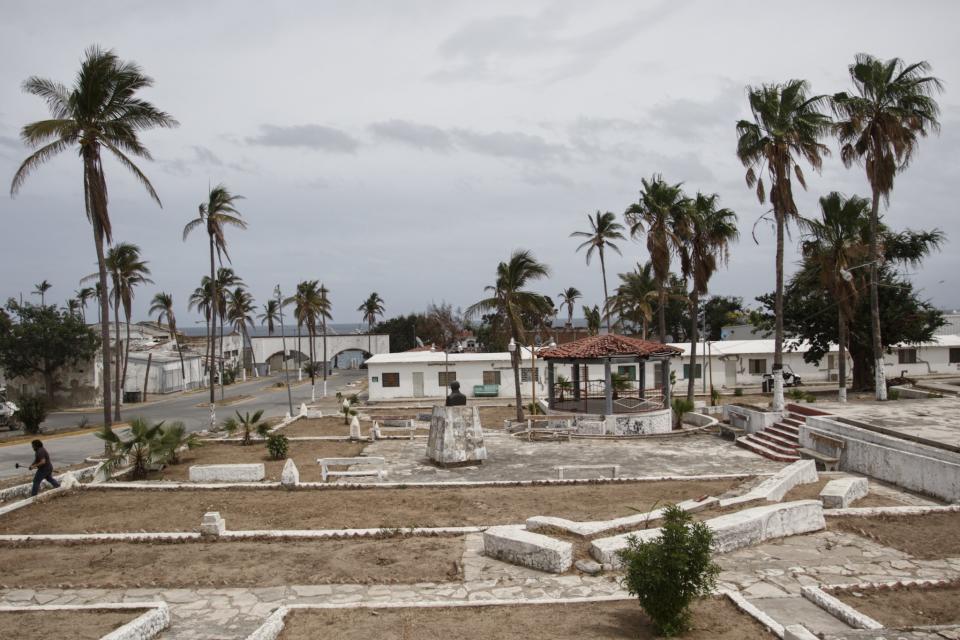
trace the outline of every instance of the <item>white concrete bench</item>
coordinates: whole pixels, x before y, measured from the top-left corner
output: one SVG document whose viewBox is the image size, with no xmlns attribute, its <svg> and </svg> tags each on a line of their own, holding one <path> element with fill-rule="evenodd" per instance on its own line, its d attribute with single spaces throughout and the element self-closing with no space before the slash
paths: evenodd
<svg viewBox="0 0 960 640">
<path fill-rule="evenodd" d="M 317 461 L 321 466 L 322 481 L 326 482 L 329 476 L 348 477 L 358 477 L 375 476 L 381 481 L 386 474 L 384 467 L 385 461 L 384 457 L 353 457 L 351 458 L 318 458 Z M 343 471 L 329 470 L 335 466 L 364 467 L 359 469 Z"/>
<path fill-rule="evenodd" d="M 864 497 L 869 493 L 868 479 L 860 477 L 847 477 L 829 481 L 818 495 L 825 508 L 848 508 L 852 502 Z"/>
<path fill-rule="evenodd" d="M 204 483 L 217 482 L 259 482 L 265 478 L 265 468 L 263 463 L 252 463 L 250 464 L 194 465 L 189 468 L 189 481 L 194 482 Z"/>
<path fill-rule="evenodd" d="M 597 465 L 565 465 L 553 467 L 557 472 L 558 479 L 563 480 L 566 472 L 574 470 L 581 471 L 591 470 L 602 471 L 608 471 L 611 478 L 618 478 L 620 470 L 620 465 L 616 464 L 599 464 Z"/>
</svg>

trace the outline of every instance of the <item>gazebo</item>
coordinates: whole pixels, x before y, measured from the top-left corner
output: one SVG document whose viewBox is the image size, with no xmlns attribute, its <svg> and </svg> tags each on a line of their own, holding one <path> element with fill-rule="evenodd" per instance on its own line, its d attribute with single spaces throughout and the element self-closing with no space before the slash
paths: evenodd
<svg viewBox="0 0 960 640">
<path fill-rule="evenodd" d="M 613 334 L 588 337 L 542 350 L 537 356 L 547 361 L 548 408 L 552 410 L 610 416 L 616 414 L 633 414 L 670 408 L 670 358 L 683 354 L 681 350 L 662 343 Z M 554 367 L 558 364 L 571 365 L 571 393 L 569 399 L 565 394 L 565 389 L 561 389 L 561 398 L 557 397 Z M 645 364 L 649 361 L 659 362 L 660 385 L 661 393 L 647 397 Z M 636 389 L 632 378 L 622 389 L 615 389 L 613 377 L 613 367 L 637 367 Z M 592 380 L 582 375 L 582 371 L 589 371 L 589 365 L 603 365 L 603 378 Z"/>
</svg>

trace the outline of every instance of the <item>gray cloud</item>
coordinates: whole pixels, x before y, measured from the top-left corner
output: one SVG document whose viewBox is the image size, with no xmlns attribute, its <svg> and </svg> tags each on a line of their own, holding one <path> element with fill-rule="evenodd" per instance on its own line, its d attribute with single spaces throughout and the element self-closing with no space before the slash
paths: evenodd
<svg viewBox="0 0 960 640">
<path fill-rule="evenodd" d="M 206 147 L 199 145 L 193 145 L 191 148 L 195 155 L 196 162 L 214 166 L 224 166 L 223 162 L 213 151 Z"/>
<path fill-rule="evenodd" d="M 453 144 L 449 133 L 437 127 L 403 120 L 395 119 L 372 124 L 368 126 L 376 138 L 406 144 L 421 149 L 426 149 L 443 152 L 448 151 L 452 148 Z"/>
<path fill-rule="evenodd" d="M 746 102 L 744 86 L 728 81 L 714 98 L 702 101 L 685 98 L 662 101 L 654 106 L 648 113 L 649 119 L 654 127 L 666 134 L 687 141 L 695 141 L 700 139 L 705 131 L 726 128 L 732 132 L 737 117 Z"/>
<path fill-rule="evenodd" d="M 499 131 L 488 133 L 482 133 L 465 129 L 454 129 L 452 132 L 458 143 L 468 150 L 484 155 L 541 161 L 562 158 L 567 154 L 567 150 L 564 146 L 548 142 L 540 136 L 517 132 L 507 132 Z"/>
<path fill-rule="evenodd" d="M 312 124 L 303 125 L 281 126 L 264 124 L 260 126 L 261 133 L 257 136 L 247 137 L 245 141 L 251 144 L 278 147 L 300 147 L 336 153 L 355 153 L 361 144 L 355 138 L 340 129 Z"/>
<path fill-rule="evenodd" d="M 17 139 L 12 137 L 6 136 L 0 136 L 0 146 L 10 148 L 10 149 L 21 150 L 24 148 L 21 142 Z"/>
</svg>

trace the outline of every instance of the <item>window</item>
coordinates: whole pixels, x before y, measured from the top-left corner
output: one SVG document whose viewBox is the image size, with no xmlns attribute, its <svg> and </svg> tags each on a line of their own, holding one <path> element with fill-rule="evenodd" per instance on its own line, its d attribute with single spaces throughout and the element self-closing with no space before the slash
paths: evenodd
<svg viewBox="0 0 960 640">
<path fill-rule="evenodd" d="M 482 376 L 482 380 L 484 385 L 501 385 L 501 371 L 489 370 L 491 371 L 483 371 Z"/>
<path fill-rule="evenodd" d="M 399 373 L 382 373 L 382 387 L 399 387 L 400 385 Z"/>
<path fill-rule="evenodd" d="M 659 386 L 662 384 L 663 368 L 663 362 L 655 362 L 653 369 L 653 380 L 655 386 Z"/>
<path fill-rule="evenodd" d="M 589 379 L 589 367 L 586 365 L 580 365 L 580 381 L 584 381 Z"/>
<path fill-rule="evenodd" d="M 695 365 L 694 374 L 696 379 L 702 378 L 702 365 L 698 363 Z M 683 373 L 684 379 L 690 379 L 690 364 L 683 364 Z"/>
<path fill-rule="evenodd" d="M 617 371 L 618 375 L 623 376 L 627 379 L 632 381 L 637 379 L 636 366 L 628 365 L 626 366 L 618 366 Z"/>
<path fill-rule="evenodd" d="M 828 358 L 827 366 L 828 370 L 837 369 L 837 356 L 829 353 Z"/>
<path fill-rule="evenodd" d="M 960 363 L 960 348 L 949 348 L 949 363 Z"/>
<path fill-rule="evenodd" d="M 917 354 L 915 348 L 911 348 L 905 349 L 902 348 L 898 350 L 898 360 L 899 364 L 917 364 Z"/>
<path fill-rule="evenodd" d="M 748 367 L 749 374 L 754 375 L 761 375 L 766 373 L 766 359 L 748 359 Z"/>
<path fill-rule="evenodd" d="M 455 371 L 443 371 L 438 373 L 438 384 L 440 387 L 444 387 L 448 386 L 457 379 Z"/>
<path fill-rule="evenodd" d="M 531 382 L 531 368 L 521 368 L 521 382 Z M 535 369 L 535 378 L 538 383 L 540 380 L 539 369 Z"/>
</svg>

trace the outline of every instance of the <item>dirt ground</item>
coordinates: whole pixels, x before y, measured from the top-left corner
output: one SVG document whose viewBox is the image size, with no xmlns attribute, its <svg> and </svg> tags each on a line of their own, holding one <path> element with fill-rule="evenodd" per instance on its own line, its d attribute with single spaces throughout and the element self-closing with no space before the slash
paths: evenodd
<svg viewBox="0 0 960 640">
<path fill-rule="evenodd" d="M 824 487 L 832 478 L 820 477 L 819 482 L 799 485 L 789 491 L 782 500 L 785 502 L 790 501 L 811 499 L 818 500 L 820 493 Z M 885 495 L 878 495 L 871 492 L 866 496 L 852 503 L 851 507 L 877 507 L 904 506 L 906 503 L 894 499 Z"/>
<path fill-rule="evenodd" d="M 256 463 L 261 462 L 265 464 L 266 480 L 279 482 L 285 460 L 274 460 L 269 457 L 265 442 L 256 441 L 252 444 L 245 446 L 236 443 L 218 443 L 210 442 L 183 455 L 179 464 L 166 466 L 163 471 L 151 474 L 147 479 L 152 480 L 189 481 L 189 466 L 194 465 Z M 366 444 L 335 441 L 290 441 L 288 455 L 292 458 L 299 470 L 301 482 L 321 482 L 321 468 L 316 462 L 318 458 L 329 457 L 358 457 Z"/>
<path fill-rule="evenodd" d="M 507 406 L 483 407 L 478 408 L 483 429 L 497 429 L 502 430 L 506 419 L 516 419 L 516 408 L 512 405 Z M 546 416 L 526 416 L 533 420 L 545 420 Z"/>
<path fill-rule="evenodd" d="M 739 486 L 737 480 L 716 481 L 674 481 L 602 484 L 502 487 L 305 490 L 291 491 L 284 489 L 157 490 L 149 492 L 119 489 L 78 491 L 25 507 L 0 517 L 0 533 L 63 533 L 197 530 L 204 512 L 219 511 L 232 530 L 468 526 L 523 523 L 531 515 L 551 515 L 577 520 L 605 519 L 645 512 L 667 501 L 678 501 L 709 495 L 715 496 Z"/>
<path fill-rule="evenodd" d="M 433 608 L 296 610 L 288 616 L 281 640 L 312 640 L 319 637 L 335 637 L 339 640 L 405 640 L 412 637 L 421 640 L 444 640 L 451 638 L 466 640 L 511 640 L 517 638 L 533 640 L 644 640 L 656 637 L 645 614 L 635 600 L 590 603 Z M 685 640 L 768 640 L 775 637 L 748 616 L 739 612 L 726 598 L 712 598 L 696 602 L 692 608 L 693 629 L 681 637 Z"/>
<path fill-rule="evenodd" d="M 388 539 L 187 542 L 183 543 L 101 543 L 53 547 L 49 544 L 0 545 L 0 566 L 5 567 L 3 581 L 9 588 L 33 588 L 65 585 L 69 588 L 197 587 L 208 586 L 255 587 L 341 583 L 397 583 L 440 582 L 462 578 L 457 569 L 464 545 L 462 537 L 410 538 Z M 64 637 L 60 633 L 47 637 Z"/>
<path fill-rule="evenodd" d="M 303 419 L 298 420 L 276 432 L 291 437 L 341 436 L 349 437 L 349 424 L 344 424 L 343 416 L 324 416 L 323 418 Z M 361 434 L 367 437 L 372 426 L 372 422 L 366 421 L 361 421 Z"/>
<path fill-rule="evenodd" d="M 142 614 L 144 610 L 111 611 L 107 610 L 84 610 L 76 611 L 61 610 L 38 612 L 0 612 L 0 638 L 16 638 L 20 640 L 46 640 L 65 637 L 65 630 L 69 630 L 69 638 L 76 640 L 97 640 Z"/>
<path fill-rule="evenodd" d="M 846 591 L 835 594 L 839 599 L 879 622 L 886 627 L 895 629 L 923 625 L 943 625 L 960 623 L 960 584 L 949 587 L 919 588 L 915 587 L 886 591 L 869 590 L 852 592 Z"/>
<path fill-rule="evenodd" d="M 894 548 L 921 559 L 937 559 L 954 558 L 960 556 L 960 538 L 957 534 L 960 529 L 960 513 L 937 513 L 915 516 L 844 517 L 840 518 L 827 518 L 828 529 L 839 530 L 865 537 L 885 546 Z"/>
</svg>

